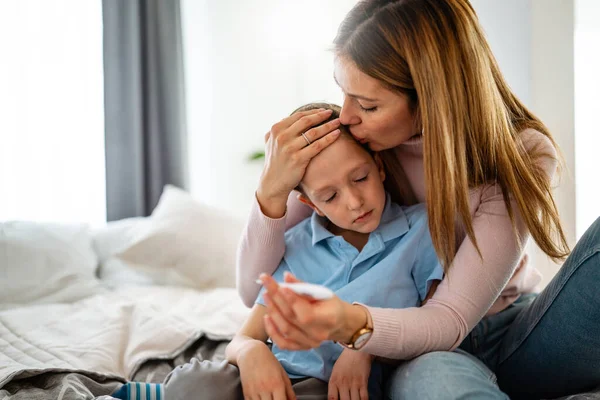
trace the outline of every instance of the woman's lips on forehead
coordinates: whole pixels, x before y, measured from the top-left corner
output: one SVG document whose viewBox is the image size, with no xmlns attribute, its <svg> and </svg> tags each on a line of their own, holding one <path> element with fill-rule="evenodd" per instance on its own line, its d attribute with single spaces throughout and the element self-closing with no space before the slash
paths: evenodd
<svg viewBox="0 0 600 400">
<path fill-rule="evenodd" d="M 358 136 L 353 134 L 353 136 L 355 139 L 356 140 L 362 144 L 366 143 L 367 142 L 366 138 L 362 138 Z"/>
<path fill-rule="evenodd" d="M 351 134 L 354 138 L 356 140 L 362 143 L 366 142 L 366 138 L 361 138 L 357 133 L 352 130 L 352 127 L 350 127 L 349 130 Z"/>
</svg>

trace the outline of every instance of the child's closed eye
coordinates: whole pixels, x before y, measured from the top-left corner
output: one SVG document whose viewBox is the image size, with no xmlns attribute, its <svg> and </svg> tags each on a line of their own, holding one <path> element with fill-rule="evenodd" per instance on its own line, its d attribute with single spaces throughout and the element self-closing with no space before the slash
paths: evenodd
<svg viewBox="0 0 600 400">
<path fill-rule="evenodd" d="M 355 180 L 355 182 L 362 182 L 367 180 L 368 176 L 368 174 L 363 177 Z"/>
</svg>

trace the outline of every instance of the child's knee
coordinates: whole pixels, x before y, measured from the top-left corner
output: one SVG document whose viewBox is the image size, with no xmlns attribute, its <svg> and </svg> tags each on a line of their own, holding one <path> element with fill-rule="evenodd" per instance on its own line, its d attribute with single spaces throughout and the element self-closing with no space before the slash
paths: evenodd
<svg viewBox="0 0 600 400">
<path fill-rule="evenodd" d="M 195 358 L 188 363 L 174 369 L 165 379 L 165 397 L 169 400 L 197 398 L 210 399 L 227 399 L 236 400 L 241 398 L 242 393 L 238 368 L 230 364 L 226 361 L 218 362 L 209 361 L 205 360 L 201 361 Z"/>
</svg>

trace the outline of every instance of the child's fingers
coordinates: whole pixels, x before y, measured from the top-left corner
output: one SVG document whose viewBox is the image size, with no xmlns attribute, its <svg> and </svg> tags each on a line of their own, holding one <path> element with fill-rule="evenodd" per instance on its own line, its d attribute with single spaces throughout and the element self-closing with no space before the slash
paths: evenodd
<svg viewBox="0 0 600 400">
<path fill-rule="evenodd" d="M 368 389 L 367 390 L 367 385 L 362 385 L 360 389 L 360 400 L 369 400 Z"/>
<path fill-rule="evenodd" d="M 290 380 L 288 375 L 284 371 L 285 391 L 286 399 L 289 400 L 296 400 L 296 396 L 294 392 L 293 387 Z"/>
<path fill-rule="evenodd" d="M 284 382 L 284 386 L 280 386 L 275 389 L 272 394 L 272 399 L 275 400 L 287 400 L 286 397 L 286 393 L 285 380 Z"/>
<path fill-rule="evenodd" d="M 328 386 L 328 399 L 338 399 L 339 397 L 339 392 L 336 384 L 330 382 Z"/>
<path fill-rule="evenodd" d="M 345 385 L 344 386 L 339 388 L 339 399 L 342 400 L 351 400 L 350 392 L 349 388 Z"/>
</svg>

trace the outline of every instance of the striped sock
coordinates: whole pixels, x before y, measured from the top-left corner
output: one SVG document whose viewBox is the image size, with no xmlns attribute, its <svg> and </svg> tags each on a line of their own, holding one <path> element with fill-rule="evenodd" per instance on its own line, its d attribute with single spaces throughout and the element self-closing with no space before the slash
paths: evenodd
<svg viewBox="0 0 600 400">
<path fill-rule="evenodd" d="M 123 400 L 164 400 L 164 388 L 162 384 L 131 382 L 125 384 L 119 388 L 116 392 L 112 394 L 112 397 Z"/>
</svg>

